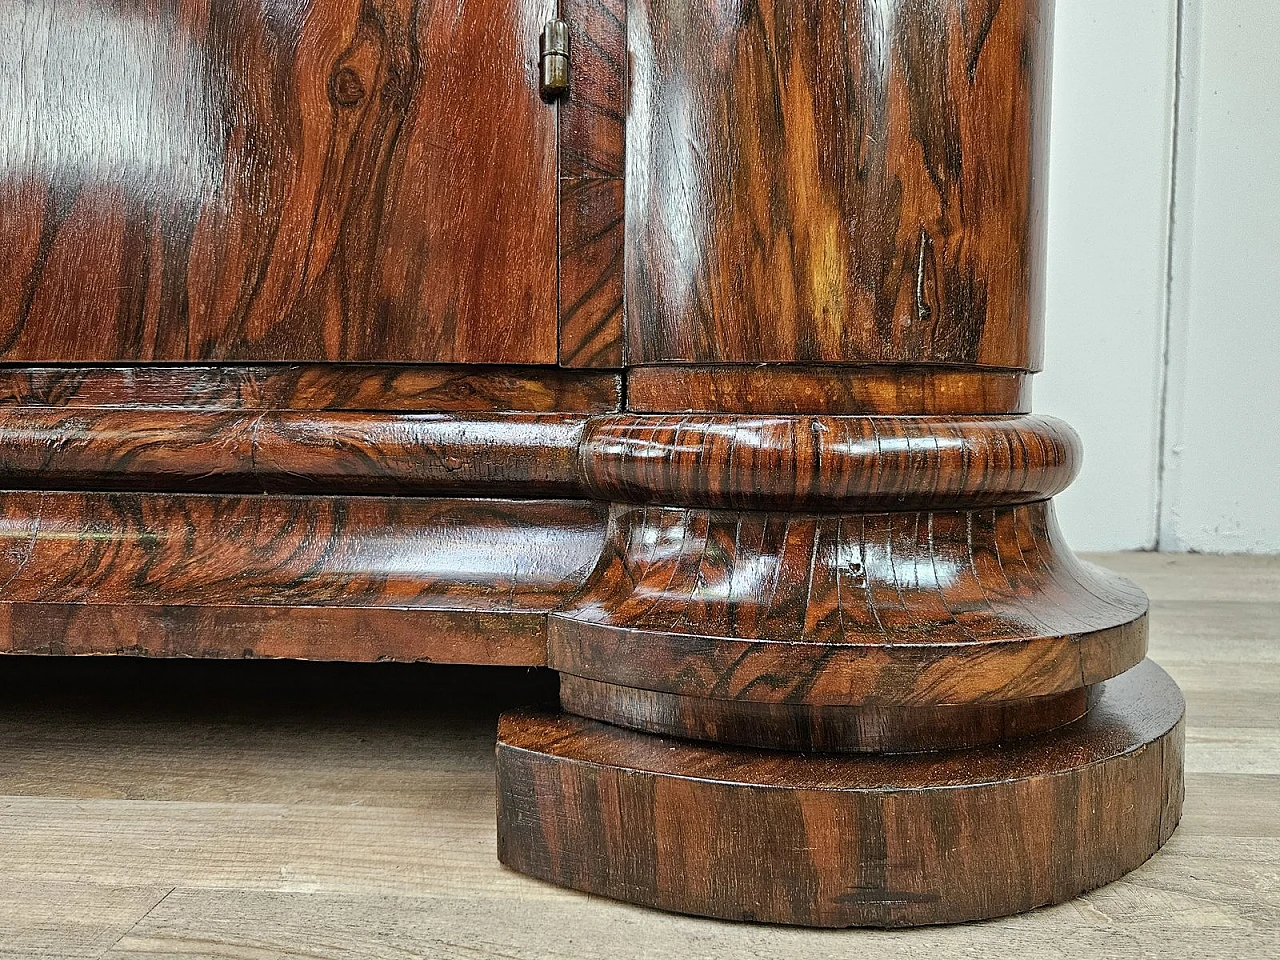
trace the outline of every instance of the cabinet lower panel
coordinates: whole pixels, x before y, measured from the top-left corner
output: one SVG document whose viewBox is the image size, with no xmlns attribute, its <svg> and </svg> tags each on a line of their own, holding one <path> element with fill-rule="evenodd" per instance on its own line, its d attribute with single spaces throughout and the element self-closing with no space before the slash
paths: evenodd
<svg viewBox="0 0 1280 960">
<path fill-rule="evenodd" d="M 74 654 L 115 653 L 225 657 L 292 657 L 359 661 L 412 660 L 536 666 L 545 662 L 547 613 L 567 601 L 600 557 L 605 527 L 604 506 L 578 501 L 536 501 L 0 492 L 0 649 L 6 652 Z"/>
<path fill-rule="evenodd" d="M 289 659 L 352 662 L 405 661 L 502 666 L 542 666 L 545 662 L 545 614 L 530 612 L 350 607 L 149 605 L 128 603 L 92 604 L 3 603 L 0 607 L 0 653 L 35 655 L 122 655 L 224 659 Z"/>
</svg>

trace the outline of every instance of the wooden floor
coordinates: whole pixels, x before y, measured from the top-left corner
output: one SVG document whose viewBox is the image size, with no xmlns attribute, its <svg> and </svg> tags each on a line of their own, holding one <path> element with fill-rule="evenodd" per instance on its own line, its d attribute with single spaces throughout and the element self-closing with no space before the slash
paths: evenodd
<svg viewBox="0 0 1280 960">
<path fill-rule="evenodd" d="M 900 957 L 1093 958 L 1280 957 L 1280 560 L 1118 554 L 1099 559 L 1139 581 L 1153 596 L 1152 653 L 1181 684 L 1188 700 L 1187 803 L 1182 825 L 1162 854 L 1124 881 L 1069 904 L 1002 921 L 904 932 L 816 932 L 736 925 L 671 916 L 564 892 L 505 871 L 495 862 L 492 748 L 497 710 L 554 694 L 546 674 L 414 666 L 9 659 L 0 666 L 0 958 L 335 958 L 701 958 Z"/>
</svg>

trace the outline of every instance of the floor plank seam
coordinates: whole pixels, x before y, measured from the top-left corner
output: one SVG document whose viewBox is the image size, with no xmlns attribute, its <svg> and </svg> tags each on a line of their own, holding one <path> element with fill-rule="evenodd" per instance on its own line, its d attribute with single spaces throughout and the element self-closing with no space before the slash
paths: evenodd
<svg viewBox="0 0 1280 960">
<path fill-rule="evenodd" d="M 177 890 L 177 885 L 171 887 L 134 922 L 97 956 L 96 960 L 104 960 L 127 937 L 135 930 L 162 904 Z"/>
</svg>

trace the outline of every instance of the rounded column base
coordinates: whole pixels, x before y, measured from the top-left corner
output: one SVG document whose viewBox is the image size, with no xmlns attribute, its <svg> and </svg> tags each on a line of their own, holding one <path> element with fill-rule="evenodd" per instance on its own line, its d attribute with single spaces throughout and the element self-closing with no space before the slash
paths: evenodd
<svg viewBox="0 0 1280 960">
<path fill-rule="evenodd" d="M 519 712 L 503 716 L 498 739 L 499 857 L 520 872 L 586 892 L 672 911 L 728 919 L 828 927 L 921 925 L 992 918 L 1059 902 L 1117 879 L 1149 858 L 1170 836 L 1181 814 L 1183 699 L 1175 684 L 1159 667 L 1148 661 L 1105 683 L 1086 716 L 1050 732 L 1000 744 L 921 754 L 805 754 L 704 744 L 643 734 L 575 716 Z"/>
<path fill-rule="evenodd" d="M 1008 741 L 1053 730 L 1081 718 L 1101 687 L 1079 687 L 1060 694 L 1017 700 L 924 706 L 875 705 L 801 705 L 681 696 L 660 691 L 634 689 L 561 673 L 560 706 L 569 713 L 652 734 L 743 746 L 803 752 L 855 752 L 906 753 L 956 749 Z"/>
</svg>

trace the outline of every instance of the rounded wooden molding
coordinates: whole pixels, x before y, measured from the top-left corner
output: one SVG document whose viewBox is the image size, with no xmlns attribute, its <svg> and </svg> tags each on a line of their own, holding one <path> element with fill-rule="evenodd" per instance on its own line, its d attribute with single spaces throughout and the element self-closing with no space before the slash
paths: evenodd
<svg viewBox="0 0 1280 960">
<path fill-rule="evenodd" d="M 1081 719 L 1057 731 L 997 746 L 907 755 L 810 755 L 705 745 L 651 736 L 568 715 L 506 714 L 500 723 L 498 745 L 498 852 L 503 863 L 521 872 L 571 888 L 667 910 L 727 919 L 830 927 L 919 925 L 985 919 L 1060 902 L 1112 881 L 1145 862 L 1171 835 L 1182 812 L 1182 697 L 1173 681 L 1148 661 L 1105 686 L 1095 706 Z"/>
<path fill-rule="evenodd" d="M 561 708 L 574 714 L 657 735 L 737 745 L 804 752 L 870 752 L 903 753 L 972 747 L 1044 733 L 1075 721 L 1087 712 L 1095 688 L 1082 687 L 1063 693 L 1027 699 L 984 703 L 925 706 L 846 706 L 762 703 L 753 701 L 709 699 L 631 688 L 560 674 Z"/>
<path fill-rule="evenodd" d="M 850 511 L 964 508 L 1034 502 L 1052 497 L 1072 483 L 1081 463 L 1081 444 L 1075 432 L 1061 420 L 1037 415 L 997 417 L 882 417 L 617 414 L 594 417 L 588 422 L 581 449 L 585 486 L 595 498 L 614 502 L 737 509 L 809 509 Z"/>
<path fill-rule="evenodd" d="M 11 487 L 253 493 L 386 494 L 545 498 L 585 498 L 578 472 L 578 452 L 586 416 L 567 414 L 486 413 L 412 413 L 377 411 L 201 410 L 0 406 L 0 478 Z"/>
<path fill-rule="evenodd" d="M 602 560 L 573 601 L 550 616 L 548 664 L 563 673 L 626 687 L 711 699 L 810 705 L 941 705 L 1017 700 L 1063 693 L 1117 676 L 1145 657 L 1147 599 L 1141 590 L 1123 578 L 1077 560 L 1063 540 L 1048 503 L 985 510 L 859 514 L 782 513 L 613 507 Z"/>
</svg>

